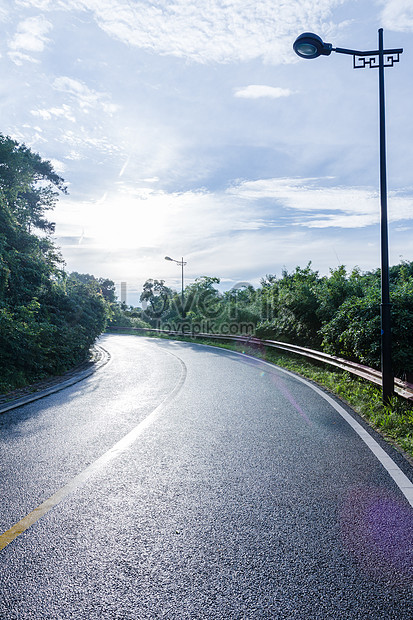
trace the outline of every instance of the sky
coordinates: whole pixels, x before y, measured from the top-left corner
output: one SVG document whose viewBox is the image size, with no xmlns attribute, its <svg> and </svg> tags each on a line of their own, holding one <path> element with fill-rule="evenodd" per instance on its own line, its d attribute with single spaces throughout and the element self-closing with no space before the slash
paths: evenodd
<svg viewBox="0 0 413 620">
<path fill-rule="evenodd" d="M 185 259 L 185 284 L 205 275 L 220 277 L 222 291 L 245 281 L 259 287 L 261 277 L 310 264 L 323 275 L 340 265 L 365 271 L 380 267 L 380 235 L 378 97 L 378 69 L 353 69 L 352 57 L 336 53 L 312 60 L 298 58 L 291 46 L 301 32 L 315 32 L 335 47 L 376 51 L 378 27 L 384 29 L 384 48 L 404 48 L 399 63 L 385 70 L 390 264 L 413 260 L 413 70 L 413 2 L 409 0 L 111 0 L 0 0 L 0 132 L 26 145 L 50 162 L 67 183 L 69 194 L 61 197 L 49 219 L 56 222 L 55 240 L 66 262 L 66 269 L 112 279 L 118 287 L 125 281 L 127 304 L 137 305 L 144 281 L 149 278 L 163 279 L 169 287 L 180 289 L 180 266 L 163 258 Z"/>
</svg>

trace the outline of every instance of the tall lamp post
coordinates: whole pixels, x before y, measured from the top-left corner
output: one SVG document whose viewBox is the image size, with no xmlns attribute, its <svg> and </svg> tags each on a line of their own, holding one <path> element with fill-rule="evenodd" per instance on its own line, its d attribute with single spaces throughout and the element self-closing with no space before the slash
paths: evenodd
<svg viewBox="0 0 413 620">
<path fill-rule="evenodd" d="M 379 125 L 380 147 L 380 194 L 381 216 L 381 352 L 382 390 L 383 402 L 387 403 L 394 392 L 394 378 L 392 370 L 391 351 L 391 310 L 389 286 L 388 227 L 387 204 L 386 153 L 384 67 L 391 67 L 399 61 L 403 48 L 385 50 L 383 46 L 383 29 L 378 29 L 378 50 L 368 51 L 360 51 L 333 47 L 331 43 L 324 43 L 318 35 L 311 33 L 302 33 L 293 44 L 294 51 L 302 58 L 312 59 L 323 55 L 328 56 L 332 51 L 353 56 L 353 68 L 379 68 Z"/>
<path fill-rule="evenodd" d="M 174 262 L 180 266 L 181 266 L 182 270 L 181 271 L 181 290 L 182 312 L 182 318 L 185 319 L 186 313 L 185 315 L 184 296 L 184 266 L 188 263 L 183 260 L 183 256 L 181 260 L 181 261 L 176 260 L 166 255 L 165 260 L 166 260 Z"/>
</svg>

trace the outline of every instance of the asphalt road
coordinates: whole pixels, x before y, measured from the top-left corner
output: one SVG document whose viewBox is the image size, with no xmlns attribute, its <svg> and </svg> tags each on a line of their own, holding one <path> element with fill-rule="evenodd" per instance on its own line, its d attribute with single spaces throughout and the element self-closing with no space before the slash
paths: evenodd
<svg viewBox="0 0 413 620">
<path fill-rule="evenodd" d="M 413 619 L 413 511 L 407 499 L 375 455 L 334 406 L 304 382 L 272 366 L 226 351 L 198 345 L 120 335 L 102 337 L 101 344 L 111 353 L 111 361 L 91 377 L 63 391 L 0 416 L 1 477 L 0 533 L 20 522 L 21 533 L 0 551 L 0 617 L 7 619 L 257 619 Z M 384 448 L 412 481 L 412 468 L 397 452 Z"/>
</svg>

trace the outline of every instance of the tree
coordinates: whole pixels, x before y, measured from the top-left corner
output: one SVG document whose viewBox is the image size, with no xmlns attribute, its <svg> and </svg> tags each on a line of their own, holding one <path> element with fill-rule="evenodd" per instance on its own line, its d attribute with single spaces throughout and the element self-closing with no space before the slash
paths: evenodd
<svg viewBox="0 0 413 620">
<path fill-rule="evenodd" d="M 151 323 L 157 323 L 164 315 L 167 312 L 172 294 L 172 291 L 169 287 L 165 286 L 164 280 L 148 279 L 143 286 L 143 290 L 140 296 L 140 301 L 144 303 L 145 318 Z"/>
<path fill-rule="evenodd" d="M 216 277 L 207 276 L 196 278 L 195 282 L 185 288 L 185 308 L 188 320 L 201 322 L 207 319 L 215 319 L 222 312 L 221 303 L 221 295 L 214 285 L 220 283 L 220 279 Z"/>
<path fill-rule="evenodd" d="M 319 334 L 321 323 L 317 313 L 319 306 L 317 291 L 320 284 L 319 274 L 311 269 L 311 262 L 304 268 L 296 267 L 295 272 L 289 273 L 284 269 L 281 279 L 275 282 L 269 282 L 266 286 L 266 297 L 270 299 L 270 307 L 272 311 L 272 318 L 262 322 L 258 325 L 257 334 L 261 337 L 274 339 L 307 346 L 319 346 L 321 341 Z"/>
<path fill-rule="evenodd" d="M 5 391 L 51 374 L 58 374 L 87 358 L 91 344 L 105 327 L 110 305 L 101 292 L 103 288 L 109 298 L 112 294 L 111 282 L 107 280 L 98 281 L 92 276 L 68 276 L 63 269 L 64 262 L 51 237 L 55 225 L 46 219 L 45 214 L 54 206 L 59 191 L 66 192 L 63 180 L 54 172 L 50 162 L 44 161 L 27 147 L 18 145 L 15 141 L 0 135 L 0 391 Z"/>
<path fill-rule="evenodd" d="M 319 307 L 317 311 L 318 316 L 324 324 L 333 318 L 342 304 L 350 297 L 361 297 L 364 293 L 362 277 L 358 268 L 353 269 L 349 277 L 347 273 L 345 266 L 341 265 L 335 269 L 331 269 L 329 277 L 322 278 L 320 285 L 317 290 L 317 294 Z"/>
<path fill-rule="evenodd" d="M 102 295 L 109 303 L 115 303 L 116 299 L 116 288 L 114 283 L 112 280 L 105 278 L 98 278 L 98 281 Z"/>
<path fill-rule="evenodd" d="M 5 218 L 13 220 L 19 227 L 30 232 L 32 228 L 39 229 L 49 234 L 54 231 L 54 224 L 45 219 L 45 212 L 52 209 L 55 205 L 58 194 L 55 190 L 59 190 L 64 193 L 67 191 L 62 178 L 55 173 L 50 162 L 41 159 L 40 155 L 34 153 L 24 145 L 20 145 L 13 140 L 0 134 L 0 200 L 5 214 Z"/>
<path fill-rule="evenodd" d="M 348 288 L 352 292 L 323 325 L 320 331 L 323 338 L 323 348 L 326 352 L 347 358 L 380 369 L 381 346 L 380 304 L 381 300 L 380 270 L 356 276 L 358 281 L 356 288 Z M 411 379 L 413 372 L 413 334 L 411 328 L 413 321 L 413 263 L 393 267 L 391 283 L 392 319 L 392 355 L 393 369 L 396 376 Z"/>
</svg>

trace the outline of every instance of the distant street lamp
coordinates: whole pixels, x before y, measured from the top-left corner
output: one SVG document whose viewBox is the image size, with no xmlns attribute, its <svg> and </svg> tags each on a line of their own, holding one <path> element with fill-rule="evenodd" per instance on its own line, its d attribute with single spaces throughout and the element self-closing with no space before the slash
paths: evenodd
<svg viewBox="0 0 413 620">
<path fill-rule="evenodd" d="M 181 271 L 181 290 L 182 312 L 182 319 L 185 319 L 186 313 L 185 315 L 184 296 L 184 266 L 188 263 L 183 260 L 183 256 L 181 261 L 176 260 L 166 255 L 165 260 L 166 260 L 174 262 L 180 266 L 181 266 L 182 270 Z"/>
<path fill-rule="evenodd" d="M 323 42 L 319 36 L 312 33 L 302 33 L 293 44 L 294 51 L 302 58 L 313 59 L 322 55 L 329 56 L 332 51 L 353 56 L 353 68 L 379 68 L 379 119 L 380 141 L 380 193 L 381 215 L 381 353 L 382 387 L 383 402 L 387 403 L 394 392 L 394 378 L 392 370 L 391 351 L 391 309 L 389 287 L 388 229 L 387 204 L 386 155 L 384 67 L 391 67 L 399 61 L 403 48 L 384 50 L 383 45 L 383 28 L 378 30 L 379 50 L 370 51 L 361 51 L 339 48 L 334 48 L 331 44 Z"/>
</svg>

